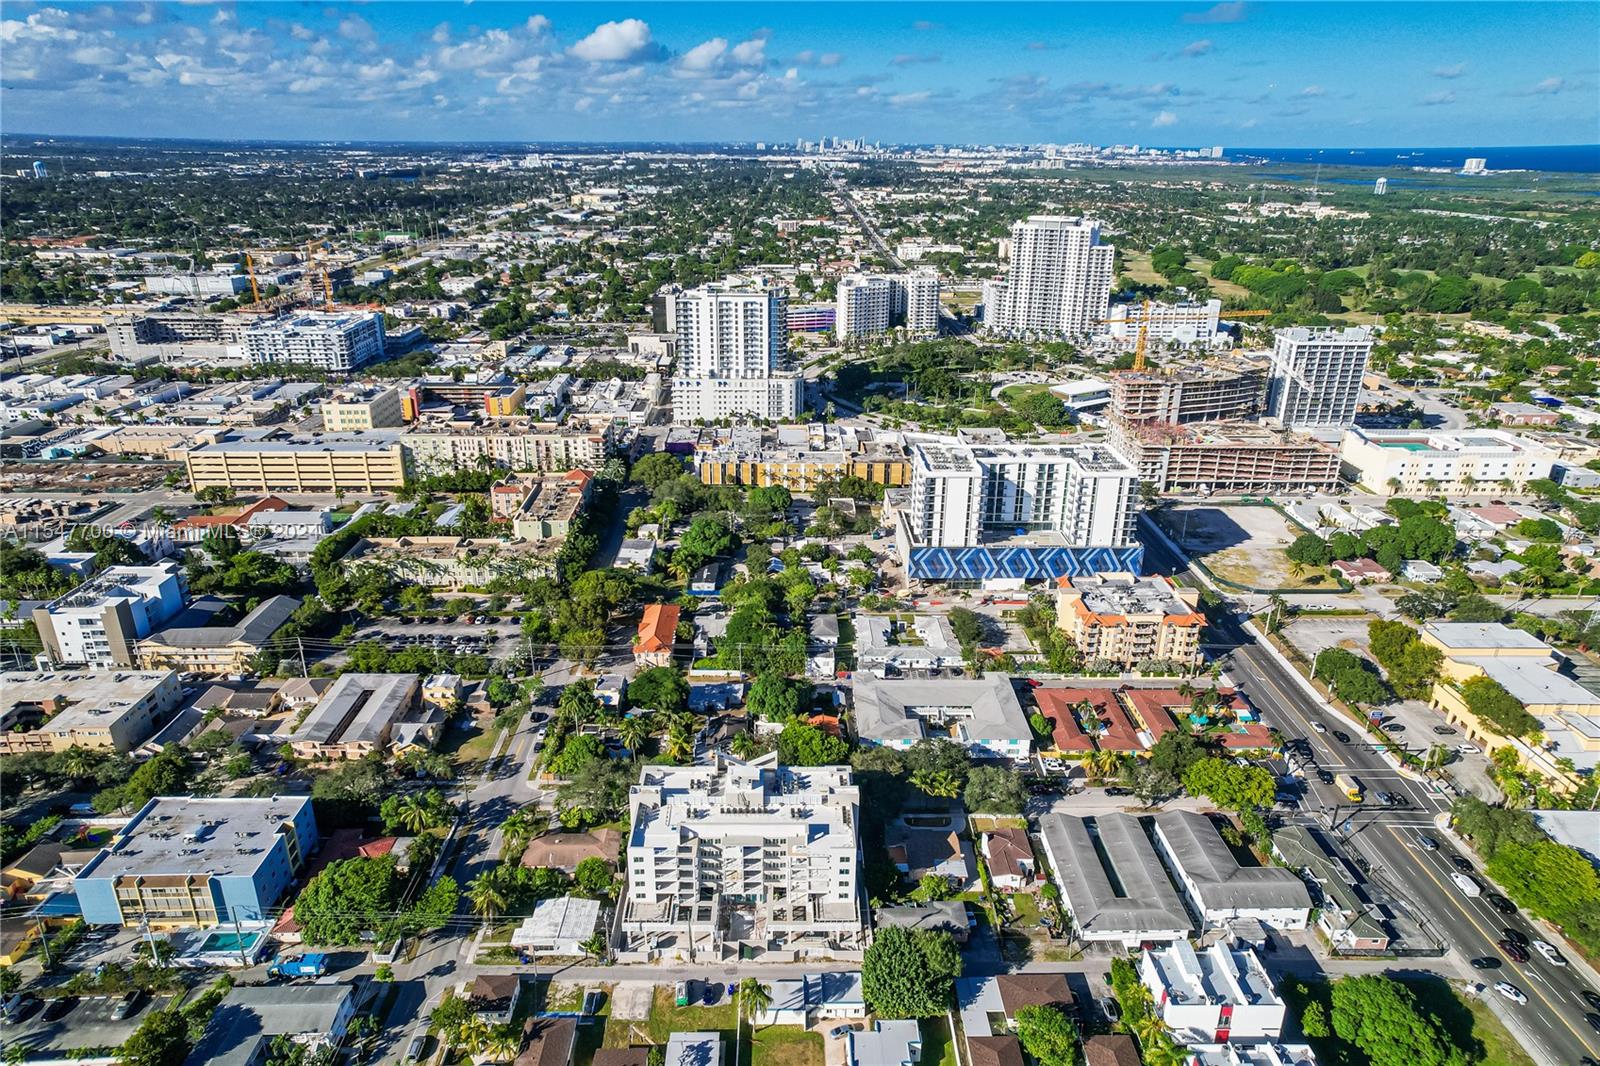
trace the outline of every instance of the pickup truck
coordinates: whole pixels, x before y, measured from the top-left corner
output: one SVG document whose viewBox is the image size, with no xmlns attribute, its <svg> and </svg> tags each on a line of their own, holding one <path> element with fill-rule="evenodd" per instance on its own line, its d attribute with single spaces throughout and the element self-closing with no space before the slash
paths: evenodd
<svg viewBox="0 0 1600 1066">
<path fill-rule="evenodd" d="M 287 978 L 322 977 L 326 972 L 327 962 L 326 955 L 322 953 L 308 953 L 300 956 L 290 957 L 280 957 L 274 960 L 268 971 L 269 975 Z"/>
</svg>

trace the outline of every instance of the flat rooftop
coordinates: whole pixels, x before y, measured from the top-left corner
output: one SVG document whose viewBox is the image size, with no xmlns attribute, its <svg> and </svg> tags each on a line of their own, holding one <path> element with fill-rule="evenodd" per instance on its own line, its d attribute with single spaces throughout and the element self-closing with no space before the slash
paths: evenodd
<svg viewBox="0 0 1600 1066">
<path fill-rule="evenodd" d="M 1558 705 L 1600 709 L 1600 696 L 1573 678 L 1554 669 L 1550 661 L 1524 658 L 1453 656 L 1454 661 L 1475 666 L 1502 686 L 1511 695 L 1527 706 Z"/>
<path fill-rule="evenodd" d="M 855 725 L 862 738 L 879 741 L 922 738 L 929 722 L 953 722 L 966 739 L 975 741 L 1020 738 L 1031 741 L 1032 733 L 1008 674 L 990 672 L 977 679 L 879 679 L 859 673 L 854 683 Z"/>
<path fill-rule="evenodd" d="M 159 599 L 161 584 L 182 572 L 175 562 L 148 566 L 114 566 L 89 579 L 50 603 L 48 609 L 52 611 L 95 607 L 109 600 L 122 598 Z"/>
<path fill-rule="evenodd" d="M 1150 952 L 1145 956 L 1163 987 L 1167 989 L 1169 1001 L 1179 1005 L 1210 1004 L 1240 1006 L 1282 1004 L 1270 979 L 1256 954 L 1251 950 L 1233 951 L 1225 943 L 1219 942 L 1199 953 L 1186 941 L 1180 941 Z"/>
<path fill-rule="evenodd" d="M 1531 633 L 1498 623 L 1429 622 L 1422 625 L 1423 631 L 1433 637 L 1448 650 L 1530 650 L 1550 652 L 1549 646 Z"/>
<path fill-rule="evenodd" d="M 41 728 L 45 733 L 97 727 L 148 697 L 166 682 L 176 687 L 174 671 L 83 670 L 75 672 L 6 671 L 0 674 L 0 721 L 4 721 L 20 708 L 54 701 L 59 708 Z"/>
<path fill-rule="evenodd" d="M 282 827 L 312 802 L 308 795 L 261 798 L 214 798 L 162 797 L 151 800 L 128 824 L 107 849 L 80 872 L 80 877 L 111 878 L 117 877 L 204 874 L 215 876 L 251 876 L 264 860 Z"/>
<path fill-rule="evenodd" d="M 1195 614 L 1195 609 L 1182 601 L 1167 581 L 1158 577 L 1136 577 L 1131 574 L 1099 574 L 1070 579 L 1070 587 L 1081 595 L 1084 607 L 1093 613 L 1105 615 L 1155 615 L 1166 616 Z"/>
</svg>

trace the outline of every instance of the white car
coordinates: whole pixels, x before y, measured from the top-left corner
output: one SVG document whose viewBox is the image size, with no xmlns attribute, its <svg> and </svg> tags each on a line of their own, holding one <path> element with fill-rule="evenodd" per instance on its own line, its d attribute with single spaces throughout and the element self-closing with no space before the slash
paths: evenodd
<svg viewBox="0 0 1600 1066">
<path fill-rule="evenodd" d="M 1318 734 L 1326 734 L 1328 731 L 1326 726 L 1319 722 L 1314 722 L 1310 724 L 1313 731 Z"/>
<path fill-rule="evenodd" d="M 1465 743 L 1458 745 L 1457 752 L 1464 755 L 1468 754 L 1475 755 L 1480 753 L 1480 749 L 1472 744 Z"/>
<path fill-rule="evenodd" d="M 1567 962 L 1560 952 L 1551 944 L 1545 941 L 1537 939 L 1532 942 L 1531 946 L 1550 964 L 1557 967 L 1567 967 Z"/>
<path fill-rule="evenodd" d="M 1524 1004 L 1528 1002 L 1526 994 L 1516 985 L 1504 981 L 1496 983 L 1493 987 L 1496 991 L 1505 998 L 1519 1004 Z"/>
</svg>

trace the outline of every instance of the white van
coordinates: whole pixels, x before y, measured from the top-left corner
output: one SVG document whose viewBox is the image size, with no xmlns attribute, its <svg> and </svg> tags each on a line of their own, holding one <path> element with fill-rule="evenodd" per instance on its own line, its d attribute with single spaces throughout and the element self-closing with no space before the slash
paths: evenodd
<svg viewBox="0 0 1600 1066">
<path fill-rule="evenodd" d="M 1481 885 L 1472 877 L 1463 873 L 1453 873 L 1451 879 L 1462 894 L 1471 898 L 1478 898 L 1482 892 Z"/>
</svg>

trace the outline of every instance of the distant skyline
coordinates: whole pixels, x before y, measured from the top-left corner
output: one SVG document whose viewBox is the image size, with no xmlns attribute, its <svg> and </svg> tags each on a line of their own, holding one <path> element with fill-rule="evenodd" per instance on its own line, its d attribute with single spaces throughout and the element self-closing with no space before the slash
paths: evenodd
<svg viewBox="0 0 1600 1066">
<path fill-rule="evenodd" d="M 838 136 L 893 143 L 1077 142 L 1270 147 L 1572 144 L 1600 141 L 1600 5 L 1589 3 L 804 4 L 281 3 L 8 3 L 0 27 L 0 111 L 6 131 L 110 136 L 352 140 L 768 141 Z"/>
</svg>

